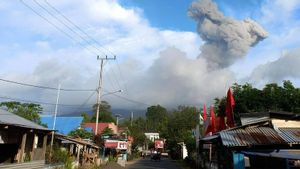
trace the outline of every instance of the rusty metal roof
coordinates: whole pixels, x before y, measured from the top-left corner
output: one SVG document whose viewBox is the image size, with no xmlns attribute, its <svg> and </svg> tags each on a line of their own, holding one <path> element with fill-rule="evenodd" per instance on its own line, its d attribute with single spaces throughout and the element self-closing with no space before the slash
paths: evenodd
<svg viewBox="0 0 300 169">
<path fill-rule="evenodd" d="M 287 143 L 292 144 L 300 144 L 300 128 L 278 128 L 279 132 L 279 134 Z"/>
<path fill-rule="evenodd" d="M 278 145 L 287 144 L 287 142 L 273 129 L 269 127 L 249 127 L 244 129 L 240 128 L 232 130 L 222 131 L 220 133 L 221 138 L 222 142 L 223 145 L 229 147 L 244 147 L 249 146 L 270 145 Z"/>
</svg>

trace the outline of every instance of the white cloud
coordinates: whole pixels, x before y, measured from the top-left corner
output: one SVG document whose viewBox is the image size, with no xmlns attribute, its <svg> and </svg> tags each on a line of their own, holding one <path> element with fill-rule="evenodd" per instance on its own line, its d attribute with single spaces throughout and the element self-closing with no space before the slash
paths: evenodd
<svg viewBox="0 0 300 169">
<path fill-rule="evenodd" d="M 139 99 L 144 97 L 144 93 L 134 93 L 136 87 L 140 85 L 138 80 L 142 77 L 147 69 L 159 55 L 160 51 L 173 46 L 187 53 L 192 58 L 196 58 L 201 41 L 196 33 L 165 30 L 161 30 L 149 26 L 148 21 L 143 17 L 140 9 L 134 8 L 126 9 L 119 5 L 117 1 L 69 1 L 57 2 L 47 1 L 61 11 L 70 19 L 103 45 L 106 48 L 116 53 L 121 68 L 122 78 L 120 77 L 116 62 L 112 61 L 105 66 L 104 83 L 104 88 L 111 91 L 123 88 L 128 88 L 126 97 Z M 62 83 L 62 88 L 84 88 L 95 89 L 98 83 L 99 61 L 96 60 L 96 56 L 88 51 L 98 51 L 89 45 L 88 50 L 83 50 L 78 43 L 73 41 L 57 30 L 30 10 L 18 2 L 9 2 L 4 10 L 6 11 L 5 18 L 1 24 L 7 29 L 8 28 L 20 35 L 19 39 L 12 35 L 13 42 L 0 41 L 0 49 L 4 51 L 14 51 L 9 54 L 2 53 L 1 62 L 5 64 L 0 73 L 2 78 L 17 81 L 48 86 L 57 87 L 58 83 Z M 1 94 L 13 97 L 50 102 L 54 102 L 56 97 L 56 91 L 47 91 L 14 85 L 3 84 L 0 88 L 6 90 Z M 61 93 L 61 103 L 70 104 L 81 104 L 91 93 Z M 32 1 L 24 1 L 29 5 L 69 34 L 76 35 L 52 18 L 36 4 Z M 108 99 L 112 98 L 111 103 L 114 107 L 118 107 L 122 106 L 129 107 L 133 105 L 123 100 L 114 101 L 116 98 L 105 96 Z M 150 104 L 158 100 L 148 100 L 140 99 Z M 95 95 L 89 102 L 89 104 L 95 103 Z M 77 37 L 77 40 L 84 44 L 81 38 Z M 17 46 L 11 46 L 11 43 L 17 43 Z M 87 37 L 83 33 L 82 37 Z M 102 50 L 106 53 L 110 52 Z M 46 6 L 44 2 L 41 3 Z M 14 20 L 17 22 L 10 22 Z"/>
<path fill-rule="evenodd" d="M 254 83 L 255 84 L 259 84 L 262 82 L 266 83 L 275 82 L 279 83 L 284 80 L 289 79 L 291 78 L 296 79 L 300 78 L 300 66 L 299 68 L 300 62 L 300 58 L 299 51 L 300 53 L 300 48 L 289 51 L 276 60 L 262 65 L 260 65 L 254 69 L 248 80 L 249 81 Z"/>
<path fill-rule="evenodd" d="M 271 24 L 267 29 L 270 34 L 270 38 L 262 42 L 248 54 L 246 59 L 238 61 L 233 67 L 212 70 L 208 71 L 206 59 L 196 59 L 200 52 L 199 47 L 204 43 L 196 33 L 158 29 L 150 26 L 147 19 L 143 17 L 142 10 L 137 8 L 124 8 L 116 1 L 103 0 L 99 1 L 94 0 L 82 1 L 71 1 L 49 1 L 82 29 L 102 44 L 106 48 L 114 52 L 117 56 L 119 66 L 116 61 L 110 61 L 105 65 L 104 82 L 104 90 L 109 91 L 124 89 L 123 93 L 119 95 L 150 104 L 162 104 L 169 107 L 185 104 L 201 105 L 203 103 L 212 103 L 215 97 L 224 96 L 229 85 L 244 78 L 248 74 L 251 81 L 267 78 L 279 79 L 290 75 L 297 79 L 298 74 L 286 71 L 280 75 L 272 75 L 279 63 L 275 61 L 280 55 L 280 50 L 300 43 L 297 38 L 300 32 L 296 26 L 298 21 L 289 25 L 289 21 L 284 22 L 285 31 L 273 30 L 272 26 L 278 23 L 271 18 L 277 17 L 267 13 L 278 9 L 265 6 L 261 9 L 266 11 L 260 22 Z M 78 43 L 71 40 L 17 1 L 5 1 L 5 9 L 0 2 L 1 15 L 0 32 L 11 32 L 7 39 L 0 41 L 0 60 L 2 64 L 0 76 L 5 79 L 55 87 L 61 82 L 63 88 L 95 89 L 98 83 L 99 74 L 99 62 L 90 50 L 102 54 L 78 37 L 76 39 L 85 45 L 89 46 L 89 50 L 82 49 Z M 56 98 L 56 90 L 47 91 L 0 82 L 1 95 L 55 103 Z M 82 104 L 91 93 L 85 92 L 62 92 L 60 103 L 67 104 Z M 103 99 L 108 100 L 114 108 L 140 108 L 146 106 L 128 102 L 116 97 L 107 95 Z M 249 75 L 252 69 L 262 63 L 266 64 L 254 71 L 253 76 Z M 286 5 L 283 10 L 293 12 L 293 5 Z M 92 104 L 96 102 L 95 94 L 90 100 L 88 104 Z M 70 31 L 57 22 L 55 23 L 72 35 Z M 240 72 L 245 72 L 238 79 L 234 76 Z M 285 59 L 279 60 L 287 63 L 295 58 Z M 45 106 L 45 109 L 53 111 L 53 106 Z M 29 4 L 36 8 L 38 6 L 31 0 Z M 41 9 L 37 8 L 41 14 L 46 14 Z M 272 5 L 269 0 L 266 5 Z M 73 108 L 71 111 L 79 111 Z M 109 52 L 103 49 L 105 53 Z M 265 63 L 273 61 L 269 64 Z"/>
<path fill-rule="evenodd" d="M 299 48 L 300 40 L 299 42 L 300 31 L 299 27 L 300 23 L 297 15 L 299 15 L 300 1 L 289 1 L 279 0 L 271 1 L 273 0 L 268 0 L 263 2 L 260 10 L 261 14 L 256 20 L 264 26 L 269 33 L 269 37 L 254 48 L 250 52 L 244 60 L 241 60 L 231 67 L 231 70 L 237 73 L 237 77 L 239 78 L 241 82 L 245 82 L 245 77 L 249 77 L 252 73 L 256 67 L 260 67 L 260 65 L 264 65 L 273 63 L 281 57 L 283 52 L 288 51 L 294 48 Z M 259 83 L 264 85 L 265 81 L 263 80 Z"/>
</svg>

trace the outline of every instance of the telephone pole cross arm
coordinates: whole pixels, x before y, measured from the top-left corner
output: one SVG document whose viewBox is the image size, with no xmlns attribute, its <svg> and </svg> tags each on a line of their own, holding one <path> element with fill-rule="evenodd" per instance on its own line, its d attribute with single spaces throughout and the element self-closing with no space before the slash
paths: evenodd
<svg viewBox="0 0 300 169">
<path fill-rule="evenodd" d="M 98 56 L 97 55 L 97 60 L 101 60 L 100 67 L 100 73 L 99 82 L 97 90 L 98 95 L 97 98 L 97 102 L 96 119 L 96 124 L 94 134 L 95 132 L 95 137 L 98 133 L 98 127 L 99 119 L 99 115 L 101 100 L 101 91 L 103 87 L 103 68 L 104 60 L 115 60 L 116 58 L 116 56 L 112 57 L 114 58 L 109 58 L 106 56 L 105 58 L 101 58 Z"/>
</svg>

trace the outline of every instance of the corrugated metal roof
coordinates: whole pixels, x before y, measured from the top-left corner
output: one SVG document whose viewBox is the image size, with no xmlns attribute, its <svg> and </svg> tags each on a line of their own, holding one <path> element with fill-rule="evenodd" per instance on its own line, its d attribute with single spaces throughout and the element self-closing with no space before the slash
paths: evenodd
<svg viewBox="0 0 300 169">
<path fill-rule="evenodd" d="M 27 128 L 33 129 L 46 130 L 50 130 L 31 121 L 17 115 L 13 113 L 11 113 L 5 110 L 1 109 L 0 110 L 0 124 L 10 125 L 22 127 Z"/>
<path fill-rule="evenodd" d="M 300 144 L 300 128 L 279 128 L 278 131 L 279 129 L 279 134 L 284 140 L 290 144 Z"/>
<path fill-rule="evenodd" d="M 247 127 L 249 128 L 242 129 L 240 128 L 232 130 L 225 131 L 221 131 L 220 134 L 222 142 L 223 145 L 229 147 L 239 147 L 252 146 L 263 145 L 282 144 L 286 144 L 286 141 L 273 129 L 269 127 Z"/>
<path fill-rule="evenodd" d="M 84 145 L 88 145 L 91 146 L 95 148 L 99 148 L 99 146 L 92 142 L 89 142 L 82 139 L 77 139 L 69 137 L 71 136 L 62 135 L 64 134 L 55 133 L 55 137 L 62 140 L 66 140 L 77 143 L 78 144 Z"/>
<path fill-rule="evenodd" d="M 56 119 L 55 130 L 59 130 L 57 131 L 63 134 L 67 134 L 66 135 L 70 133 L 71 131 L 76 129 L 80 127 L 83 119 L 83 117 L 75 117 L 61 116 L 57 116 Z M 41 122 L 47 124 L 48 128 L 52 129 L 53 128 L 53 124 L 54 118 L 53 116 L 41 116 Z"/>
<path fill-rule="evenodd" d="M 275 151 L 271 152 L 265 151 L 267 152 L 261 151 L 263 152 L 244 151 L 240 152 L 246 155 L 255 156 L 272 157 L 283 158 L 287 159 L 291 159 L 300 160 L 300 155 L 299 157 L 300 151 L 296 150 L 297 151 L 293 150 L 282 150 L 278 151 Z"/>
</svg>

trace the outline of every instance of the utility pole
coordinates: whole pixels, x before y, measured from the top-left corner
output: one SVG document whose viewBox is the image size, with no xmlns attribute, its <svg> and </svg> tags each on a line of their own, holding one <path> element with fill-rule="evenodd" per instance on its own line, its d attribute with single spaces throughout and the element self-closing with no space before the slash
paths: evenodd
<svg viewBox="0 0 300 169">
<path fill-rule="evenodd" d="M 99 82 L 97 90 L 98 94 L 97 99 L 97 104 L 96 119 L 95 134 L 96 136 L 98 133 L 98 126 L 99 116 L 99 112 L 101 101 L 101 90 L 103 87 L 102 80 L 103 74 L 102 76 L 103 72 L 103 68 L 104 60 L 115 60 L 116 58 L 116 56 L 112 57 L 114 58 L 109 58 L 106 56 L 105 58 L 101 58 L 98 56 L 97 55 L 97 60 L 101 60 L 100 67 L 100 73 Z"/>
<path fill-rule="evenodd" d="M 50 160 L 51 162 L 52 150 L 53 145 L 55 130 L 56 120 L 58 105 L 59 100 L 60 92 L 61 85 L 60 84 L 58 85 L 57 96 L 55 108 L 54 117 L 53 126 L 52 131 L 53 129 L 52 133 L 50 147 Z"/>
<path fill-rule="evenodd" d="M 133 112 L 131 112 L 131 126 L 132 128 L 133 120 Z"/>
</svg>

